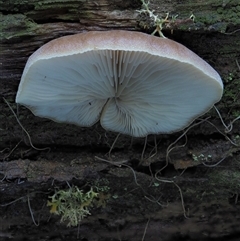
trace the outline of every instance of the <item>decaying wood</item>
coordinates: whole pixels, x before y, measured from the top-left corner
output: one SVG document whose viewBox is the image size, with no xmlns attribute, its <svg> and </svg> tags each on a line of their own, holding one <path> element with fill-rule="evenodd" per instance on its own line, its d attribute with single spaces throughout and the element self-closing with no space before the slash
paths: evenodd
<svg viewBox="0 0 240 241">
<path fill-rule="evenodd" d="M 154 29 L 153 22 L 147 17 L 137 11 L 142 9 L 140 0 L 129 1 L 112 1 L 108 0 L 89 1 L 85 0 L 79 1 L 70 1 L 66 0 L 58 1 L 30 1 L 24 2 L 20 1 L 8 1 L 1 5 L 1 64 L 1 79 L 19 79 L 23 68 L 27 58 L 32 52 L 45 43 L 52 39 L 65 35 L 78 33 L 83 31 L 98 30 L 121 29 L 144 31 L 151 31 Z M 239 23 L 239 10 L 240 6 L 238 1 L 199 1 L 192 3 L 192 1 L 184 1 L 184 3 L 177 1 L 156 1 L 150 1 L 149 8 L 153 10 L 156 15 L 163 18 L 169 13 L 169 19 L 177 17 L 171 24 L 165 26 L 165 29 L 190 31 L 189 38 L 193 38 L 192 33 L 201 31 L 207 34 L 212 32 L 217 33 L 227 33 L 228 42 L 234 42 L 239 33 L 230 35 L 230 33 L 238 29 Z M 195 17 L 195 23 L 187 21 L 192 13 Z M 229 52 L 229 50 L 221 50 L 223 55 L 225 51 Z M 235 47 L 239 46 L 239 41 L 237 41 Z M 191 39 L 191 42 L 199 41 Z M 198 51 L 197 46 L 193 50 Z"/>
<path fill-rule="evenodd" d="M 33 145 L 48 150 L 40 151 L 31 147 L 29 139 L 20 126 L 5 101 L 9 103 L 16 112 L 15 97 L 23 69 L 28 58 L 33 52 L 45 43 L 58 37 L 87 31 L 120 29 L 145 32 L 151 34 L 155 28 L 154 22 L 147 14 L 141 13 L 142 5 L 141 0 L 39 0 L 7 0 L 0 3 L 0 160 L 0 206 L 0 237 L 11 238 L 26 238 L 41 234 L 44 238 L 49 237 L 58 237 L 60 231 L 62 238 L 76 238 L 77 229 L 67 229 L 63 223 L 59 232 L 59 217 L 53 216 L 47 224 L 49 210 L 46 206 L 49 192 L 53 193 L 55 188 L 68 188 L 63 179 L 84 188 L 87 181 L 108 179 L 111 197 L 105 209 L 94 209 L 91 216 L 81 224 L 81 237 L 90 240 L 105 240 L 112 238 L 119 240 L 141 240 L 146 227 L 145 240 L 170 240 L 175 237 L 186 238 L 225 237 L 240 233 L 239 201 L 240 159 L 239 141 L 240 129 L 239 120 L 233 123 L 233 129 L 228 133 L 214 110 L 206 114 L 209 119 L 187 133 L 186 145 L 183 137 L 170 152 L 168 148 L 180 134 L 158 136 L 158 152 L 155 156 L 153 136 L 149 137 L 145 155 L 146 159 L 142 166 L 138 167 L 144 140 L 121 136 L 116 144 L 116 148 L 111 155 L 112 161 L 126 161 L 128 166 L 117 166 L 99 162 L 95 155 L 104 158 L 117 134 L 104 131 L 98 124 L 90 129 L 56 123 L 34 116 L 26 109 L 20 106 L 18 117 L 30 135 Z M 148 7 L 160 18 L 165 18 L 169 14 L 168 20 L 163 26 L 163 32 L 165 36 L 181 43 L 195 52 L 212 65 L 221 75 L 225 88 L 223 99 L 217 105 L 227 125 L 240 115 L 240 0 L 184 0 L 150 0 Z M 165 165 L 166 156 L 169 156 L 169 166 L 159 174 L 162 178 L 173 181 L 181 187 L 188 219 L 184 218 L 179 190 L 174 185 L 153 179 L 153 175 Z M 31 206 L 35 216 L 39 215 L 40 226 L 34 227 L 27 204 L 27 196 L 31 201 Z M 202 164 L 213 165 L 223 158 L 223 162 L 215 167 L 207 167 Z M 19 219 L 15 214 L 18 209 Z M 25 235 L 21 230 L 28 230 Z"/>
</svg>

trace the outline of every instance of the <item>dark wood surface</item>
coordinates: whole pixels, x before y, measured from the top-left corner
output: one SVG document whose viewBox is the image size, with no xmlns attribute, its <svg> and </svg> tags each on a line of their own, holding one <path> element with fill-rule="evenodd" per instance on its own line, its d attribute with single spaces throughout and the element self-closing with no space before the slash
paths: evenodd
<svg viewBox="0 0 240 241">
<path fill-rule="evenodd" d="M 141 14 L 141 0 L 123 0 L 38 1 L 7 0 L 0 3 L 0 144 L 0 238 L 18 240 L 75 240 L 78 232 L 77 227 L 69 228 L 59 222 L 60 218 L 56 215 L 51 216 L 47 204 L 48 196 L 53 194 L 55 189 L 68 189 L 67 180 L 70 185 L 77 185 L 84 190 L 93 180 L 108 180 L 109 198 L 105 207 L 91 209 L 92 215 L 83 220 L 80 226 L 79 240 L 215 240 L 237 240 L 240 235 L 240 204 L 238 196 L 240 192 L 240 120 L 234 121 L 232 130 L 228 134 L 215 111 L 211 110 L 202 117 L 208 120 L 190 130 L 187 134 L 187 144 L 181 147 L 185 142 L 183 137 L 169 154 L 169 166 L 159 175 L 160 181 L 151 177 L 164 166 L 168 148 L 182 133 L 157 136 L 158 150 L 157 154 L 150 158 L 154 152 L 154 137 L 150 135 L 144 157 L 144 162 L 139 166 L 145 139 L 134 139 L 130 149 L 131 137 L 120 136 L 110 157 L 106 156 L 117 134 L 106 132 L 98 124 L 90 128 L 84 128 L 56 123 L 49 120 L 36 117 L 28 110 L 22 107 L 18 108 L 18 118 L 31 137 L 33 145 L 38 148 L 49 148 L 42 150 L 37 150 L 31 147 L 28 137 L 19 124 L 10 107 L 17 113 L 15 97 L 21 75 L 28 57 L 43 44 L 58 37 L 87 31 L 120 29 L 145 32 L 151 34 L 154 30 L 154 24 L 148 15 Z M 163 25 L 163 32 L 165 36 L 183 44 L 204 59 L 217 70 L 222 77 L 225 88 L 224 96 L 217 106 L 227 125 L 240 115 L 240 4 L 238 0 L 226 1 L 212 0 L 184 1 L 152 0 L 149 5 L 149 10 L 155 10 L 154 14 L 164 18 L 168 12 L 170 23 Z M 95 156 L 117 163 L 127 159 L 127 166 L 120 166 L 99 161 Z M 205 167 L 202 162 L 212 165 L 226 157 L 223 161 L 214 167 Z M 185 212 L 185 217 L 181 197 L 179 190 L 183 196 Z M 194 22 L 188 20 L 192 13 L 195 17 Z M 173 22 L 172 18 L 179 15 Z M 161 182 L 166 179 L 171 182 Z M 39 223 L 36 227 L 33 221 Z"/>
</svg>

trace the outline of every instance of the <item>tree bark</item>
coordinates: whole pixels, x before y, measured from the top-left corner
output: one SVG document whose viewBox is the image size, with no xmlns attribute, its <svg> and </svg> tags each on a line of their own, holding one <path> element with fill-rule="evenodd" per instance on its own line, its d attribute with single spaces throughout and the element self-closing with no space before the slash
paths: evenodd
<svg viewBox="0 0 240 241">
<path fill-rule="evenodd" d="M 218 71 L 223 80 L 225 91 L 222 100 L 216 105 L 228 127 L 224 127 L 217 113 L 213 109 L 200 118 L 210 118 L 188 131 L 186 142 L 182 137 L 171 150 L 170 146 L 182 133 L 157 136 L 158 150 L 154 155 L 155 136 L 149 136 L 143 162 L 139 163 L 145 140 L 141 138 L 132 140 L 126 136 L 119 137 L 109 158 L 103 155 L 109 151 L 117 134 L 107 132 L 98 124 L 90 128 L 84 128 L 56 123 L 52 121 L 36 117 L 27 109 L 15 106 L 15 97 L 22 73 L 28 57 L 38 48 L 49 41 L 58 37 L 93 30 L 109 30 L 118 29 L 144 32 L 151 34 L 156 27 L 152 18 L 140 10 L 145 10 L 140 0 L 58 0 L 54 1 L 46 0 L 10 0 L 1 2 L 0 9 L 0 124 L 0 175 L 2 176 L 0 184 L 0 237 L 17 239 L 42 236 L 44 241 L 48 236 L 57 241 L 60 236 L 69 240 L 76 238 L 77 228 L 67 228 L 64 223 L 60 225 L 58 216 L 54 216 L 48 221 L 50 214 L 47 205 L 48 196 L 53 194 L 55 189 L 69 189 L 65 181 L 84 189 L 95 185 L 92 180 L 107 180 L 109 189 L 107 193 L 108 197 L 105 207 L 93 207 L 89 216 L 81 222 L 79 240 L 109 240 L 113 237 L 117 240 L 142 240 L 146 228 L 145 240 L 170 240 L 179 238 L 204 240 L 209 237 L 228 238 L 240 233 L 240 203 L 238 197 L 240 190 L 240 126 L 239 122 L 240 108 L 240 0 L 209 0 L 185 1 L 151 0 L 148 7 L 157 16 L 163 19 L 169 14 L 167 21 L 163 25 L 162 31 L 165 36 L 183 44 L 204 59 Z M 170 157 L 168 167 L 158 173 L 165 164 L 166 157 Z M 39 227 L 34 226 L 34 217 L 39 219 Z M 157 173 L 158 180 L 153 176 Z M 221 160 L 220 164 L 213 166 Z"/>
</svg>

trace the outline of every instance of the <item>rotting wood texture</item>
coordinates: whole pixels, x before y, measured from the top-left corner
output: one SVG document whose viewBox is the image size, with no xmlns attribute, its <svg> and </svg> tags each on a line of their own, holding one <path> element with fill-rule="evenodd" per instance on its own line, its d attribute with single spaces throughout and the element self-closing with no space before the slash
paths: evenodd
<svg viewBox="0 0 240 241">
<path fill-rule="evenodd" d="M 239 182 L 240 175 L 239 146 L 233 145 L 229 140 L 239 144 L 240 128 L 239 121 L 235 122 L 231 131 L 224 136 L 225 130 L 214 109 L 205 115 L 218 129 L 205 121 L 187 134 L 187 144 L 173 149 L 170 153 L 169 167 L 162 172 L 162 176 L 168 180 L 175 176 L 175 183 L 181 187 L 188 219 L 184 218 L 179 191 L 175 185 L 157 181 L 150 176 L 164 166 L 168 148 L 181 133 L 158 136 L 158 153 L 140 166 L 137 166 L 144 143 L 144 139 L 132 139 L 125 136 L 119 137 L 111 156 L 116 165 L 98 161 L 95 156 L 107 157 L 103 155 L 108 152 L 117 133 L 106 133 L 98 124 L 91 128 L 84 128 L 61 124 L 33 116 L 27 109 L 20 107 L 18 117 L 30 135 L 35 146 L 48 149 L 44 151 L 36 150 L 30 146 L 29 139 L 17 122 L 5 99 L 16 113 L 15 96 L 24 66 L 29 56 L 43 44 L 58 37 L 86 31 L 119 29 L 145 32 L 151 34 L 155 28 L 153 20 L 147 15 L 139 12 L 142 6 L 141 0 L 53 0 L 9 0 L 0 2 L 0 159 L 1 163 L 0 168 L 0 237 L 11 238 L 25 238 L 40 237 L 58 240 L 60 232 L 62 239 L 75 240 L 77 233 L 76 229 L 67 229 L 64 224 L 59 224 L 59 218 L 53 215 L 49 222 L 49 209 L 46 205 L 49 193 L 53 194 L 55 188 L 69 188 L 65 181 L 83 188 L 93 180 L 109 180 L 110 197 L 105 210 L 98 208 L 91 211 L 92 215 L 80 225 L 80 237 L 84 240 L 132 240 L 142 240 L 145 227 L 147 232 L 144 240 L 170 240 L 180 238 L 190 240 L 197 237 L 201 240 L 208 238 L 233 238 L 240 233 Z M 149 7 L 158 17 L 165 18 L 168 12 L 170 23 L 162 25 L 165 36 L 183 44 L 204 59 L 218 71 L 224 82 L 225 92 L 222 100 L 217 106 L 227 124 L 240 115 L 240 68 L 240 4 L 239 0 L 171 0 L 150 0 Z M 150 136 L 144 157 L 150 157 L 154 152 L 154 137 Z M 35 218 L 39 217 L 40 225 L 35 228 L 28 209 L 29 199 Z M 215 168 L 205 167 L 202 162 L 213 164 L 225 157 L 224 161 Z M 133 169 L 119 164 L 123 161 Z M 178 146 L 184 145 L 184 140 L 179 140 Z M 190 15 L 194 15 L 194 22 L 189 20 Z M 129 150 L 130 143 L 134 144 Z M 185 172 L 178 176 L 186 168 Z"/>
</svg>

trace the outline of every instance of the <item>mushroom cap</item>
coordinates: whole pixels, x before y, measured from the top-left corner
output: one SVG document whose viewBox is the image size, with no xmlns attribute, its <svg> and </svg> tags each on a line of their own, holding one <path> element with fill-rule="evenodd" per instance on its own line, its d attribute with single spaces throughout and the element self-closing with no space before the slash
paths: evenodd
<svg viewBox="0 0 240 241">
<path fill-rule="evenodd" d="M 87 127 L 91 126 L 100 120 L 101 125 L 107 130 L 113 131 L 137 137 L 143 137 L 149 134 L 170 133 L 183 129 L 199 116 L 205 113 L 221 98 L 223 91 L 223 84 L 220 76 L 213 68 L 197 55 L 182 45 L 169 39 L 161 38 L 137 32 L 114 30 L 101 32 L 95 31 L 62 37 L 51 41 L 40 48 L 30 56 L 24 70 L 16 97 L 16 102 L 27 107 L 37 116 L 49 118 L 57 122 L 65 122 Z"/>
</svg>

